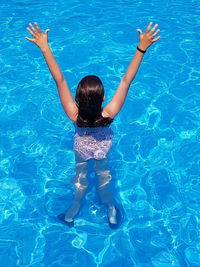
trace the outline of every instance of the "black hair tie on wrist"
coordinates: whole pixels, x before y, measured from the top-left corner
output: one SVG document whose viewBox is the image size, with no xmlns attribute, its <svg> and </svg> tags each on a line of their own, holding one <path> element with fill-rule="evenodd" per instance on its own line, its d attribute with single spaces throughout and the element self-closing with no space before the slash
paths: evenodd
<svg viewBox="0 0 200 267">
<path fill-rule="evenodd" d="M 137 45 L 137 50 L 141 52 L 141 53 L 145 53 L 147 51 L 145 50 L 141 50 Z"/>
</svg>

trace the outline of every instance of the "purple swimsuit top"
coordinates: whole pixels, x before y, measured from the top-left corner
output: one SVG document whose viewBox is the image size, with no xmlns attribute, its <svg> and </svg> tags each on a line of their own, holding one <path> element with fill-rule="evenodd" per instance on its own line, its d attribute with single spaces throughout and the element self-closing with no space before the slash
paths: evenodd
<svg viewBox="0 0 200 267">
<path fill-rule="evenodd" d="M 109 151 L 112 145 L 112 141 L 113 133 L 112 129 L 108 126 L 100 127 L 78 127 L 76 123 L 74 122 L 75 129 L 74 142 L 74 151 L 77 152 L 80 157 L 84 160 L 88 160 L 92 158 L 100 160 L 101 159 L 106 158 L 107 154 Z"/>
</svg>

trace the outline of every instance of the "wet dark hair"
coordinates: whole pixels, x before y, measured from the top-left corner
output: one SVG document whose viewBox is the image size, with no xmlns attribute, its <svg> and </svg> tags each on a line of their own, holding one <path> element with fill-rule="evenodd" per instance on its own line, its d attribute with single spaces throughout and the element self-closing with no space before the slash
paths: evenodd
<svg viewBox="0 0 200 267">
<path fill-rule="evenodd" d="M 78 106 L 78 110 L 77 125 L 79 127 L 93 127 L 106 126 L 112 123 L 113 119 L 108 117 L 106 117 L 106 118 L 102 116 L 102 108 L 101 106 L 103 101 L 104 93 L 104 89 L 103 85 L 101 81 L 97 76 L 93 75 L 88 75 L 83 78 L 79 83 L 76 92 L 75 100 Z"/>
</svg>

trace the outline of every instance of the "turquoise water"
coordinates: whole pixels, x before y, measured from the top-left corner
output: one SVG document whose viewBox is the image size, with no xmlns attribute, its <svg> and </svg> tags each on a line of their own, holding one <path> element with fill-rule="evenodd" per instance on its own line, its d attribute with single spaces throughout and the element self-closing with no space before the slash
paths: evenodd
<svg viewBox="0 0 200 267">
<path fill-rule="evenodd" d="M 122 267 L 151 267 L 192 266 L 196 267 L 200 265 L 199 229 L 200 186 L 199 182 L 200 170 L 200 149 L 199 40 L 200 12 L 199 1 L 168 0 L 164 1 L 134 1 L 126 0 L 106 1 L 52 1 L 2 0 L 0 12 L 0 63 L 0 77 L 1 81 L 0 100 L 0 188 L 0 267 L 30 266 L 35 267 L 79 266 Z M 124 212 L 124 223 L 116 230 L 111 230 L 106 221 L 106 209 L 98 204 L 95 187 L 91 187 L 82 210 L 76 219 L 74 228 L 69 228 L 56 220 L 56 215 L 64 212 L 71 202 L 74 190 L 70 181 L 74 174 L 74 156 L 72 150 L 74 128 L 62 109 L 56 87 L 41 53 L 38 48 L 23 38 L 30 35 L 26 30 L 28 23 L 37 21 L 43 30 L 50 28 L 49 37 L 50 45 L 74 95 L 77 84 L 82 77 L 89 74 L 97 74 L 104 82 L 107 103 L 111 98 L 134 53 L 138 38 L 136 27 L 144 30 L 149 21 L 159 24 L 161 39 L 149 49 L 145 56 L 137 76 L 130 88 L 126 103 L 112 125 L 115 135 L 113 148 L 109 158 L 113 177 L 113 191 Z M 96 180 L 92 171 L 90 177 L 91 185 Z"/>
</svg>

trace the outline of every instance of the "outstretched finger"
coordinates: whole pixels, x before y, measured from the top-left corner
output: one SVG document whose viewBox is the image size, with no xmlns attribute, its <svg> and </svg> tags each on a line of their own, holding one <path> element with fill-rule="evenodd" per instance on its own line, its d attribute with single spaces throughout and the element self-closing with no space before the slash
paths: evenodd
<svg viewBox="0 0 200 267">
<path fill-rule="evenodd" d="M 156 37 L 158 38 L 152 40 L 152 43 L 155 42 L 160 39 L 160 36 Z"/>
<path fill-rule="evenodd" d="M 36 21 L 35 23 L 34 23 L 39 33 L 43 33 L 42 32 L 38 24 L 37 23 Z"/>
<path fill-rule="evenodd" d="M 34 38 L 36 36 L 35 33 L 33 33 L 28 27 L 26 28 L 30 33 Z"/>
<path fill-rule="evenodd" d="M 47 33 L 51 30 L 49 29 L 47 29 L 46 31 L 45 29 L 45 34 L 49 34 Z"/>
<path fill-rule="evenodd" d="M 141 29 L 137 29 L 135 30 L 139 33 L 139 37 L 142 33 Z"/>
<path fill-rule="evenodd" d="M 30 22 L 29 25 L 34 33 L 36 34 L 38 32 L 36 30 Z"/>
<path fill-rule="evenodd" d="M 152 25 L 152 23 L 151 21 L 146 29 L 145 33 L 146 31 L 146 33 L 149 32 L 150 29 Z"/>
<path fill-rule="evenodd" d="M 158 24 L 155 24 L 153 28 L 151 29 L 150 33 L 152 34 L 158 26 Z"/>
<path fill-rule="evenodd" d="M 35 39 L 31 39 L 27 37 L 24 38 L 32 42 L 34 42 Z"/>
<path fill-rule="evenodd" d="M 151 36 L 154 37 L 160 32 L 160 29 L 159 29 Z"/>
</svg>

